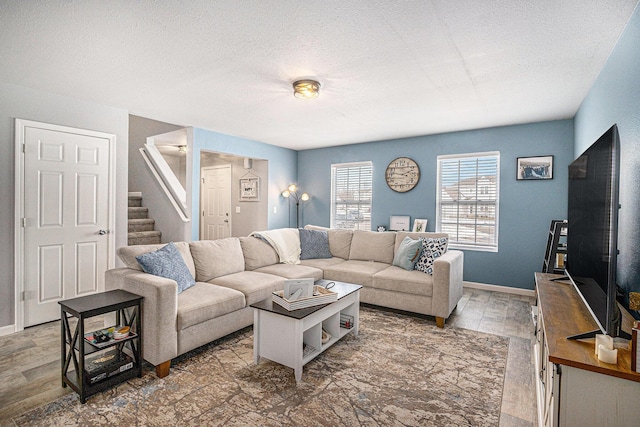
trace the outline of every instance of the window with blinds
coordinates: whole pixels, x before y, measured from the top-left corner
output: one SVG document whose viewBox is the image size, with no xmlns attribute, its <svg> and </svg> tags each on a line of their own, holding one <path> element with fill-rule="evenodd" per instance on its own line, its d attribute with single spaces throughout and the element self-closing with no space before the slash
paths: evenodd
<svg viewBox="0 0 640 427">
<path fill-rule="evenodd" d="M 498 252 L 499 180 L 499 164 L 500 156 L 499 152 L 487 152 L 470 154 L 438 156 L 437 161 L 438 174 L 437 181 L 436 231 L 449 234 L 449 246 L 458 249 L 467 249 Z"/>
<path fill-rule="evenodd" d="M 371 230 L 372 183 L 372 162 L 359 162 L 353 163 L 335 164 L 331 166 L 331 214 L 330 223 L 332 228 L 359 230 Z"/>
</svg>

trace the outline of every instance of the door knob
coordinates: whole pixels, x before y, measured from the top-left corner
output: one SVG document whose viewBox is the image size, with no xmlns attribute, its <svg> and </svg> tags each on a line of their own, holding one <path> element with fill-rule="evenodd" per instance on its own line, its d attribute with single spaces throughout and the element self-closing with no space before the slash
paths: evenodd
<svg viewBox="0 0 640 427">
<path fill-rule="evenodd" d="M 99 230 L 98 234 L 100 235 L 104 235 L 107 234 L 107 231 L 103 229 Z"/>
</svg>

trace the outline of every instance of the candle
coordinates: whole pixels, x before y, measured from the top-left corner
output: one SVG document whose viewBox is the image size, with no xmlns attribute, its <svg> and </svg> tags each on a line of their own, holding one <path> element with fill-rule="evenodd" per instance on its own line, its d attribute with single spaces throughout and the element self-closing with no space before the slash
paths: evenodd
<svg viewBox="0 0 640 427">
<path fill-rule="evenodd" d="M 598 359 L 603 362 L 609 364 L 616 364 L 617 362 L 617 356 L 618 350 L 616 349 L 608 349 L 601 345 L 600 345 L 598 349 Z"/>
<path fill-rule="evenodd" d="M 609 350 L 613 350 L 614 346 L 613 345 L 613 338 L 610 336 L 602 334 L 596 334 L 595 339 L 595 349 L 594 353 L 598 356 L 599 346 L 602 345 L 605 349 Z"/>
</svg>

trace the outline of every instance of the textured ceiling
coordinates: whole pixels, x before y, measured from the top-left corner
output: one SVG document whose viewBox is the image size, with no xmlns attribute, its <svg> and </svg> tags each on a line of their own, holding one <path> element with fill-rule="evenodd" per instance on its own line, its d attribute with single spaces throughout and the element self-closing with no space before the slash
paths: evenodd
<svg viewBox="0 0 640 427">
<path fill-rule="evenodd" d="M 0 0 L 0 80 L 7 82 L 128 110 L 132 114 L 185 126 L 194 126 L 295 149 L 301 149 L 573 117 L 615 44 L 638 0 L 384 1 L 271 0 L 105 1 Z M 312 102 L 294 98 L 290 83 L 301 77 L 314 77 L 322 83 L 321 96 Z"/>
</svg>

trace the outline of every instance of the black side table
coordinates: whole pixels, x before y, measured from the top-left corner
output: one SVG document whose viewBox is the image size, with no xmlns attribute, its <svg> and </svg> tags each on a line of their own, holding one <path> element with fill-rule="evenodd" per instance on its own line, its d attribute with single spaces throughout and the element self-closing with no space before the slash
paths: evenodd
<svg viewBox="0 0 640 427">
<path fill-rule="evenodd" d="M 69 386 L 79 394 L 81 403 L 85 403 L 88 397 L 136 376 L 142 377 L 142 327 L 141 322 L 143 297 L 123 290 L 115 290 L 61 301 L 61 349 L 62 387 Z M 116 326 L 130 326 L 130 335 L 122 339 L 112 339 L 104 343 L 92 343 L 87 339 L 84 324 L 84 319 L 112 312 L 116 313 Z M 73 332 L 70 327 L 68 315 L 75 317 L 79 320 Z M 93 357 L 92 366 L 88 366 L 87 356 L 97 352 L 104 352 Z"/>
</svg>

